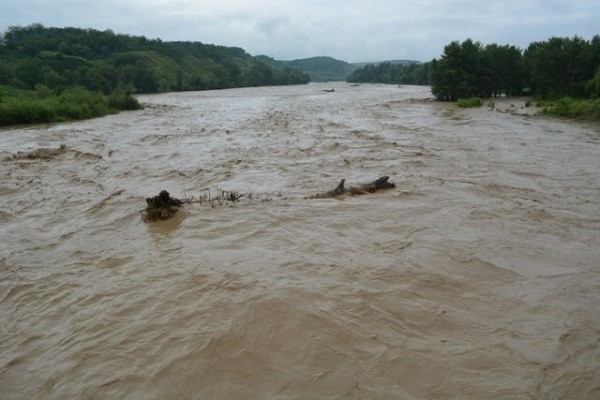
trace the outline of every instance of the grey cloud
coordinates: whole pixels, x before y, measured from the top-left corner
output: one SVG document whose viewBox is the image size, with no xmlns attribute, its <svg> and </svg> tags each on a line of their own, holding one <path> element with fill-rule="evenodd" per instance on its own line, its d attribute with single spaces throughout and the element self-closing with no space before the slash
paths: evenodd
<svg viewBox="0 0 600 400">
<path fill-rule="evenodd" d="M 0 20 L 0 28 L 3 32 L 9 26 L 39 22 L 47 26 L 73 26 L 85 28 L 110 29 L 116 32 L 139 35 L 166 40 L 187 40 L 241 47 L 252 54 L 264 54 L 281 59 L 303 58 L 318 55 L 328 55 L 348 61 L 374 61 L 383 59 L 404 58 L 426 61 L 441 54 L 445 45 L 454 40 L 472 39 L 484 43 L 511 44 L 523 48 L 533 41 L 548 39 L 552 36 L 569 36 L 578 35 L 589 39 L 598 32 L 597 22 L 600 18 L 600 3 L 596 0 L 565 1 L 555 0 L 512 0 L 483 2 L 478 0 L 418 0 L 414 1 L 376 0 L 369 2 L 353 0 L 303 0 L 282 2 L 273 0 L 202 2 L 190 0 L 112 0 L 101 2 L 66 0 L 21 0 L 18 5 L 14 2 L 4 5 Z"/>
</svg>

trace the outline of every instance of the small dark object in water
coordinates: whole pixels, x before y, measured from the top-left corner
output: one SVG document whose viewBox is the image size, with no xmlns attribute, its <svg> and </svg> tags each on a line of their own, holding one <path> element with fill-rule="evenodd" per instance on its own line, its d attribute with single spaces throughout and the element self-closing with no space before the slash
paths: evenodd
<svg viewBox="0 0 600 400">
<path fill-rule="evenodd" d="M 345 179 L 341 179 L 341 180 L 337 187 L 333 189 L 326 192 L 320 193 L 310 196 L 306 197 L 309 199 L 324 198 L 329 198 L 337 196 L 343 194 L 347 192 L 347 189 L 344 187 L 345 183 Z"/>
<path fill-rule="evenodd" d="M 174 216 L 183 202 L 177 198 L 171 197 L 168 191 L 162 190 L 159 195 L 150 198 L 146 198 L 147 207 L 144 211 L 143 217 L 145 221 L 152 221 L 168 219 Z"/>
<path fill-rule="evenodd" d="M 322 91 L 327 92 L 331 92 L 329 93 L 334 92 L 335 92 L 335 89 L 331 88 L 332 89 L 325 89 Z"/>
<path fill-rule="evenodd" d="M 372 193 L 379 190 L 393 188 L 397 186 L 393 183 L 388 181 L 390 177 L 388 176 L 383 176 L 372 182 L 348 188 L 348 192 L 351 194 L 359 194 Z"/>
<path fill-rule="evenodd" d="M 335 194 L 341 194 L 345 192 L 346 192 L 346 190 L 344 186 L 345 184 L 345 179 L 342 179 L 336 188 L 332 190 L 332 193 Z"/>
<path fill-rule="evenodd" d="M 372 193 L 379 190 L 393 188 L 397 186 L 393 183 L 388 181 L 390 177 L 388 176 L 383 176 L 372 182 L 346 188 L 345 185 L 345 179 L 341 180 L 337 187 L 329 191 L 311 196 L 307 197 L 310 199 L 321 198 L 329 198 L 344 194 L 357 195 Z"/>
</svg>

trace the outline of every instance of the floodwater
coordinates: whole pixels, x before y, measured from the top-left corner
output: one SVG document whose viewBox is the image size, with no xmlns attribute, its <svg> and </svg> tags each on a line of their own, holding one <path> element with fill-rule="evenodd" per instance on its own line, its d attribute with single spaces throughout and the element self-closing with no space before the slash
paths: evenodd
<svg viewBox="0 0 600 400">
<path fill-rule="evenodd" d="M 538 117 L 518 99 L 497 101 L 494 108 L 459 109 L 453 104 L 431 102 L 428 88 L 337 83 L 140 96 L 146 109 L 82 122 L 1 130 L 0 287 L 0 399 L 531 399 L 600 399 L 600 126 Z M 177 197 L 192 200 L 173 219 L 149 224 L 141 219 L 146 199 L 164 189 Z M 311 195 L 334 188 L 343 177 L 348 185 L 370 181 L 387 174 L 398 187 L 372 194 L 326 199 L 305 199 Z M 199 201 L 217 197 L 223 189 L 245 195 L 235 202 Z"/>
</svg>

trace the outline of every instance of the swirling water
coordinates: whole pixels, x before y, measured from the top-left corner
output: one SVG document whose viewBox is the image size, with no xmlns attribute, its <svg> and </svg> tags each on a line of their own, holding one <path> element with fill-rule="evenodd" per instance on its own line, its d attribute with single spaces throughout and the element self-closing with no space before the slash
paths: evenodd
<svg viewBox="0 0 600 400">
<path fill-rule="evenodd" d="M 0 287 L 0 399 L 245 399 L 600 398 L 600 128 L 596 125 L 533 117 L 520 100 L 497 100 L 495 108 L 464 109 L 431 101 L 428 88 L 332 83 L 139 96 L 146 109 L 83 122 L 4 129 L 1 134 Z M 180 198 L 215 198 L 222 189 L 245 194 L 238 202 L 191 202 L 171 220 L 145 224 L 140 216 L 147 198 L 163 189 Z M 344 177 L 348 185 L 369 181 L 388 174 L 398 187 L 369 195 L 307 200 L 309 195 L 331 189 Z"/>
</svg>

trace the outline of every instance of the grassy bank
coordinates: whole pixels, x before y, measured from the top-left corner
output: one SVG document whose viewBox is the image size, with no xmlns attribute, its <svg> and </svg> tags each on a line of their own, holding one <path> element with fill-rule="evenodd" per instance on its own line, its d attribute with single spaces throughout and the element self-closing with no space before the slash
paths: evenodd
<svg viewBox="0 0 600 400">
<path fill-rule="evenodd" d="M 537 106 L 542 107 L 542 113 L 548 115 L 574 119 L 594 121 L 600 121 L 600 98 L 592 100 L 580 99 L 576 99 L 569 97 L 564 97 L 560 99 L 552 101 L 540 101 Z"/>
<path fill-rule="evenodd" d="M 594 121 L 600 121 L 600 98 L 592 99 L 580 99 L 569 97 L 563 97 L 556 100 L 538 100 L 535 105 L 540 109 L 540 113 L 549 116 L 579 120 Z M 475 97 L 464 99 L 458 99 L 457 106 L 464 108 L 478 107 L 483 104 L 482 99 Z M 529 100 L 525 102 L 524 107 L 528 107 L 532 104 Z M 490 102 L 492 109 L 495 103 Z M 512 103 L 510 107 L 515 107 Z"/>
<path fill-rule="evenodd" d="M 93 92 L 81 87 L 71 87 L 58 92 L 53 91 L 44 86 L 39 86 L 34 90 L 20 90 L 7 86 L 0 86 L 0 125 L 9 125 L 60 122 L 87 119 L 116 113 L 122 110 L 130 110 L 142 108 L 140 104 L 124 90 L 117 90 L 110 95 L 105 95 L 99 92 Z"/>
</svg>

